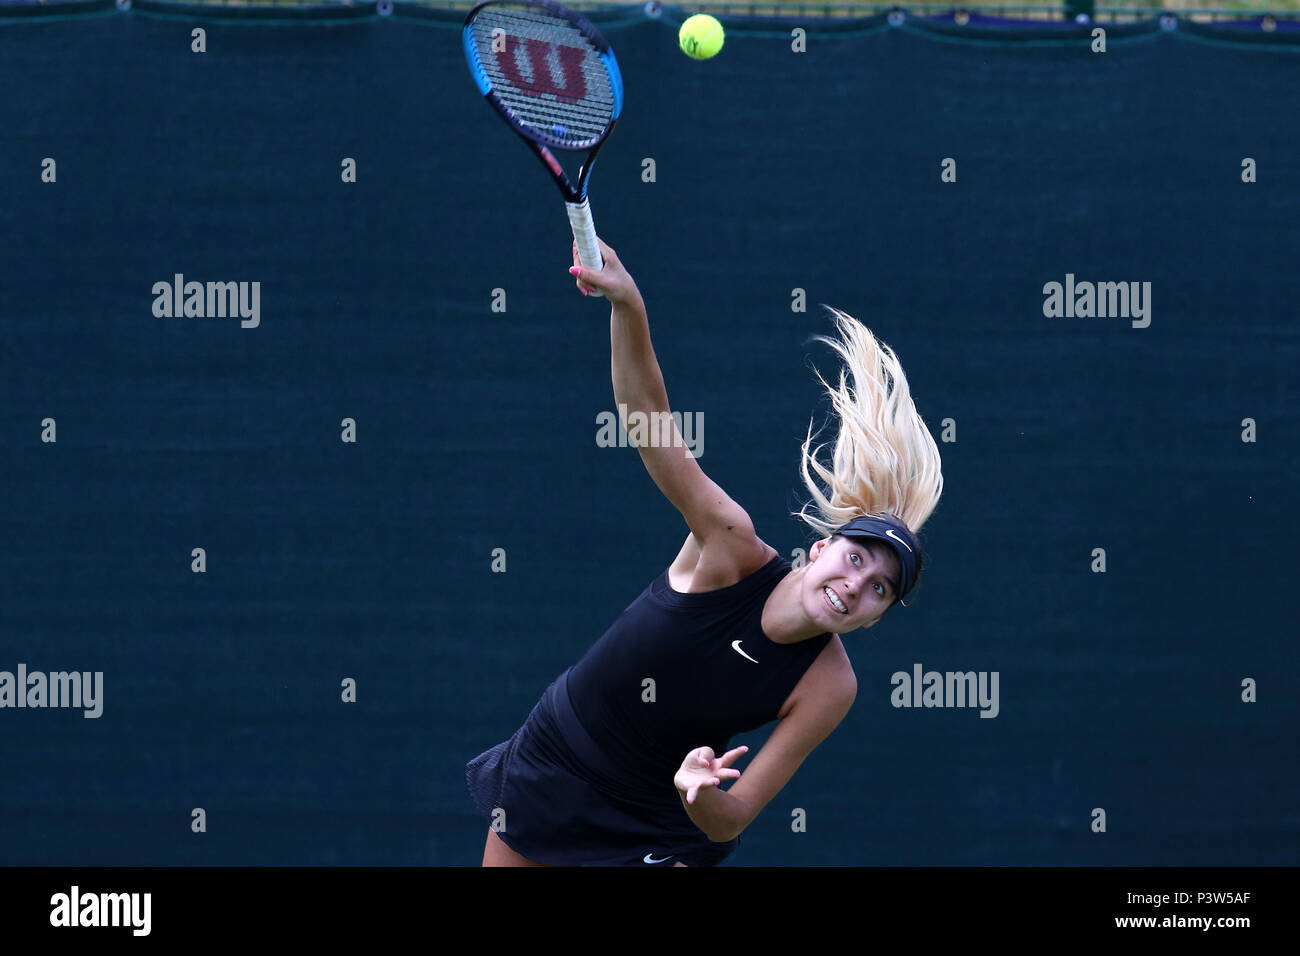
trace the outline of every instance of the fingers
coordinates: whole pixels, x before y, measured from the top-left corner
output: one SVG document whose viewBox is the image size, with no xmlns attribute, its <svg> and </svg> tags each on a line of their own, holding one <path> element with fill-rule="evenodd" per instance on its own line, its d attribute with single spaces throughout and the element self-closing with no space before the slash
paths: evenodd
<svg viewBox="0 0 1300 956">
<path fill-rule="evenodd" d="M 572 247 L 572 251 L 573 263 L 570 269 L 570 273 L 576 276 L 575 286 L 586 295 L 595 289 L 595 286 L 588 282 L 583 281 L 581 274 L 588 271 L 582 264 L 578 251 L 576 243 Z M 579 270 L 574 273 L 574 269 Z"/>
<path fill-rule="evenodd" d="M 601 273 L 582 264 L 576 242 L 571 245 L 572 261 L 571 274 L 575 275 L 577 288 L 585 295 L 595 291 L 601 287 L 590 281 L 591 277 Z M 617 266 L 619 261 L 615 252 L 602 240 L 597 237 L 597 241 L 599 245 L 604 263 L 607 269 L 611 262 Z M 579 272 L 573 273 L 573 267 L 579 268 Z"/>
<path fill-rule="evenodd" d="M 725 767 L 740 756 L 747 752 L 748 747 L 743 745 L 729 751 L 721 757 L 719 763 Z"/>
</svg>

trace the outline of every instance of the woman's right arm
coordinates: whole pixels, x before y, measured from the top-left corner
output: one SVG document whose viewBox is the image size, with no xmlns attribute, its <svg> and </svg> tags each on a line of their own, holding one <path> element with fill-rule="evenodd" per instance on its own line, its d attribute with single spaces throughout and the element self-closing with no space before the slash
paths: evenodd
<svg viewBox="0 0 1300 956">
<path fill-rule="evenodd" d="M 573 255 L 579 289 L 599 288 L 610 301 L 611 371 L 614 393 L 620 416 L 642 412 L 648 421 L 665 424 L 674 440 L 637 445 L 644 464 L 657 486 L 682 515 L 704 552 L 729 554 L 738 566 L 747 571 L 761 564 L 767 548 L 756 536 L 750 516 L 703 472 L 670 417 L 670 408 L 663 377 L 651 341 L 647 312 L 639 291 L 613 249 L 598 239 L 606 268 L 599 273 L 582 267 L 575 247 Z"/>
</svg>

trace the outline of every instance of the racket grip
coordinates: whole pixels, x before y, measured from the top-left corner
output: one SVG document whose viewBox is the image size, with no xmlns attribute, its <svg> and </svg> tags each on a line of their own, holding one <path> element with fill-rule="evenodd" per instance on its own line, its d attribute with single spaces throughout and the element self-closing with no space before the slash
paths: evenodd
<svg viewBox="0 0 1300 956">
<path fill-rule="evenodd" d="M 565 202 L 575 242 L 578 248 L 580 262 L 584 268 L 599 272 L 604 270 L 604 262 L 598 244 L 588 200 L 585 196 L 581 203 Z M 603 295 L 599 289 L 594 289 L 589 295 L 599 297 Z"/>
</svg>

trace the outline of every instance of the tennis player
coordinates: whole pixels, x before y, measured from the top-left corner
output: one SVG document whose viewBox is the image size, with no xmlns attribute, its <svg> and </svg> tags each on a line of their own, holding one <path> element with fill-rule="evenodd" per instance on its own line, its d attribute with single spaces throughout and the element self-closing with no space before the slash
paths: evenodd
<svg viewBox="0 0 1300 956">
<path fill-rule="evenodd" d="M 915 533 L 935 509 L 942 491 L 941 461 L 936 444 L 915 408 L 903 370 L 893 352 L 847 314 L 832 309 L 840 340 L 820 336 L 846 363 L 834 388 L 821 375 L 840 425 L 831 462 L 823 464 L 810 427 L 799 467 L 811 498 L 798 514 L 819 536 L 798 569 L 758 537 L 749 514 L 704 473 L 682 446 L 642 444 L 638 450 L 651 477 L 684 518 L 690 532 L 675 559 L 623 612 L 581 659 L 552 682 L 517 733 L 467 764 L 468 788 L 489 826 L 482 865 L 582 865 L 693 866 L 717 864 L 738 846 L 739 835 L 786 784 L 813 749 L 843 720 L 856 695 L 856 678 L 839 635 L 874 625 L 918 583 L 923 554 Z M 614 250 L 602 241 L 603 272 L 582 267 L 574 248 L 572 273 L 584 294 L 599 288 L 611 305 L 612 380 L 616 402 L 628 412 L 668 413 L 670 408 L 640 293 Z M 727 749 L 732 738 L 776 720 L 778 724 L 742 773 L 734 764 L 748 748 Z"/>
</svg>

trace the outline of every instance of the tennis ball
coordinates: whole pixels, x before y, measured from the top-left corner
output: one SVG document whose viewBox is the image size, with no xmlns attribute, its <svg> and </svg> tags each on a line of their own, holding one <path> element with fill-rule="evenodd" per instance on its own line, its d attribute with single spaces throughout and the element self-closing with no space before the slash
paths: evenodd
<svg viewBox="0 0 1300 956">
<path fill-rule="evenodd" d="M 701 60 L 711 58 L 721 50 L 724 42 L 724 31 L 720 22 L 709 14 L 697 14 L 690 17 L 683 22 L 679 31 L 679 45 L 686 54 L 694 59 Z"/>
</svg>

